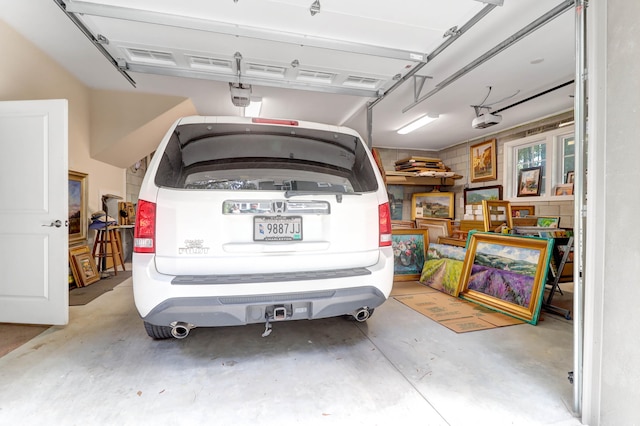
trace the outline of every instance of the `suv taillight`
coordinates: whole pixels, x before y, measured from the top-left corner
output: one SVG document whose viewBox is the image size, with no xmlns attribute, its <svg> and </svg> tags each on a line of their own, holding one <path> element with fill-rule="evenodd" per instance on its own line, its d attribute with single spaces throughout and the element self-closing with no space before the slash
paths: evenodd
<svg viewBox="0 0 640 426">
<path fill-rule="evenodd" d="M 155 239 L 156 217 L 156 204 L 154 203 L 143 200 L 139 200 L 134 233 L 134 246 L 133 251 L 137 253 L 155 253 Z"/>
<path fill-rule="evenodd" d="M 379 205 L 379 247 L 387 246 L 391 246 L 392 243 L 391 217 L 390 212 L 389 203 L 386 203 Z"/>
</svg>

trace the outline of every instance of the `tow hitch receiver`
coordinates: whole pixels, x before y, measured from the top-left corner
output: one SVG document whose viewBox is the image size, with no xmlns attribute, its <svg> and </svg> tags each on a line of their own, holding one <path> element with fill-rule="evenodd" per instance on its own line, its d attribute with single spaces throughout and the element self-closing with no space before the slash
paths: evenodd
<svg viewBox="0 0 640 426">
<path fill-rule="evenodd" d="M 272 305 L 274 306 L 269 306 L 265 308 L 265 317 L 272 321 L 280 321 L 285 320 L 291 316 L 293 311 L 291 305 Z"/>
<path fill-rule="evenodd" d="M 287 315 L 286 308 L 282 306 L 280 307 L 274 307 L 273 314 L 273 319 L 274 321 L 285 320 Z"/>
<path fill-rule="evenodd" d="M 289 304 L 289 309 L 283 305 L 278 305 L 276 306 L 270 306 L 265 309 L 265 330 L 262 335 L 262 337 L 266 337 L 271 334 L 272 328 L 271 321 L 279 321 L 286 320 L 288 316 L 288 312 L 293 312 L 291 307 Z"/>
</svg>

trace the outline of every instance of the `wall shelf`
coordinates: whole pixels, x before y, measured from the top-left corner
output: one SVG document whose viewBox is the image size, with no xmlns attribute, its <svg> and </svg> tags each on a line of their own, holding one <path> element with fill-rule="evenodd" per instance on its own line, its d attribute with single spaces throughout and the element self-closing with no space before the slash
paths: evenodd
<svg viewBox="0 0 640 426">
<path fill-rule="evenodd" d="M 410 173 L 394 172 L 386 172 L 386 183 L 394 185 L 410 185 L 433 186 L 451 186 L 455 184 L 455 180 L 462 178 L 464 176 L 459 175 L 455 175 L 451 177 L 418 176 Z"/>
</svg>

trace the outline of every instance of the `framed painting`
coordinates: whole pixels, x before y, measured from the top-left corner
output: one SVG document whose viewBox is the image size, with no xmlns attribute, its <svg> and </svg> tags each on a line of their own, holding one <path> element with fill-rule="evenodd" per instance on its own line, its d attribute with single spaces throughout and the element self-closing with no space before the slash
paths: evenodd
<svg viewBox="0 0 640 426">
<path fill-rule="evenodd" d="M 87 174 L 70 170 L 68 173 L 68 223 L 69 243 L 86 240 L 87 236 L 88 223 L 87 220 Z"/>
<path fill-rule="evenodd" d="M 518 177 L 518 188 L 517 195 L 518 197 L 533 196 L 539 196 L 541 191 L 541 184 L 542 166 L 523 169 L 521 170 Z"/>
<path fill-rule="evenodd" d="M 537 217 L 537 221 L 536 226 L 540 227 L 551 228 L 559 228 L 560 218 L 559 216 L 546 216 L 544 217 L 540 216 L 542 217 Z"/>
<path fill-rule="evenodd" d="M 496 140 L 497 139 L 491 139 L 493 140 L 486 141 L 470 146 L 469 158 L 471 159 L 470 182 L 479 182 L 497 180 Z"/>
<path fill-rule="evenodd" d="M 466 248 L 466 240 L 452 237 L 439 237 L 437 243 L 440 244 L 452 245 L 454 246 Z"/>
<path fill-rule="evenodd" d="M 69 249 L 69 261 L 74 279 L 77 287 L 84 287 L 100 280 L 100 276 L 96 265 L 95 260 L 91 254 L 88 246 L 84 245 L 82 246 L 73 247 Z"/>
<path fill-rule="evenodd" d="M 489 186 L 476 188 L 464 188 L 464 201 L 465 205 L 477 205 L 482 204 L 482 200 L 502 200 L 503 191 L 503 187 L 500 185 L 493 186 Z"/>
<path fill-rule="evenodd" d="M 535 216 L 535 206 L 531 205 L 511 205 L 511 209 L 512 217 L 519 218 L 521 218 L 529 216 Z"/>
<path fill-rule="evenodd" d="M 416 225 L 414 221 L 396 220 L 391 220 L 392 229 L 411 229 L 416 228 Z"/>
<path fill-rule="evenodd" d="M 404 185 L 387 185 L 387 194 L 388 194 L 391 217 L 392 220 L 402 220 L 403 216 Z"/>
<path fill-rule="evenodd" d="M 449 237 L 452 233 L 452 228 L 451 219 L 445 218 L 415 218 L 416 228 L 421 228 L 428 229 L 429 243 L 437 243 L 440 237 Z"/>
<path fill-rule="evenodd" d="M 394 281 L 406 281 L 417 280 L 420 278 L 426 257 L 426 250 L 428 246 L 428 229 L 392 229 L 392 245 L 394 256 Z"/>
<path fill-rule="evenodd" d="M 534 237 L 530 237 L 474 232 L 469 237 L 460 283 L 460 297 L 533 324 L 537 324 L 542 303 L 550 258 L 552 251 L 553 241 Z"/>
<path fill-rule="evenodd" d="M 571 184 L 560 184 L 555 187 L 555 194 L 556 196 L 569 195 L 573 195 L 573 183 L 569 183 Z"/>
<path fill-rule="evenodd" d="M 452 219 L 454 216 L 454 192 L 430 192 L 428 193 L 414 193 L 412 196 L 412 206 L 411 219 L 430 217 L 441 218 L 448 218 Z"/>
<path fill-rule="evenodd" d="M 424 284 L 435 289 L 451 295 L 457 298 L 459 291 L 459 285 L 466 249 L 463 247 L 446 244 L 430 244 L 428 248 L 426 261 L 419 281 Z"/>
<path fill-rule="evenodd" d="M 505 223 L 509 229 L 513 229 L 513 221 L 510 202 L 501 200 L 483 200 L 482 204 L 483 206 L 483 212 L 484 230 L 495 232 L 495 229 Z"/>
<path fill-rule="evenodd" d="M 575 174 L 574 171 L 568 171 L 566 174 L 565 183 L 568 184 L 573 184 L 574 182 L 574 178 Z"/>
</svg>

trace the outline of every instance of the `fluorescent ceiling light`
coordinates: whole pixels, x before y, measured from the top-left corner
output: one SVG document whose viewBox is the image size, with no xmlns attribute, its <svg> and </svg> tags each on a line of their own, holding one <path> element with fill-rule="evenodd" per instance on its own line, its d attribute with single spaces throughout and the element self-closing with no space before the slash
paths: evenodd
<svg viewBox="0 0 640 426">
<path fill-rule="evenodd" d="M 432 116 L 428 115 L 424 115 L 424 116 L 414 121 L 403 127 L 396 132 L 399 134 L 407 134 L 432 122 L 440 116 L 436 115 Z"/>
<path fill-rule="evenodd" d="M 247 117 L 258 117 L 260 114 L 262 103 L 262 98 L 251 98 L 251 100 L 249 106 L 245 107 L 244 110 L 244 116 Z"/>
</svg>

